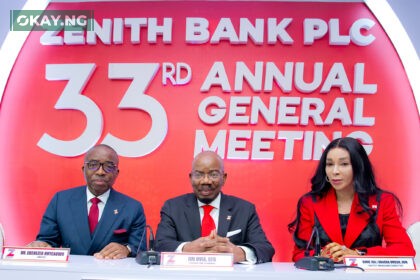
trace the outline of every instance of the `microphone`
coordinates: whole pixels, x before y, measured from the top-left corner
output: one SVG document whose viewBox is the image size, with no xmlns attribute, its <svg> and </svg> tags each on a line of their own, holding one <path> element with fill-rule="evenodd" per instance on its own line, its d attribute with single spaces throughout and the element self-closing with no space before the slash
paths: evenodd
<svg viewBox="0 0 420 280">
<path fill-rule="evenodd" d="M 296 268 L 314 271 L 334 270 L 334 263 L 332 259 L 320 256 L 321 254 L 321 248 L 319 234 L 318 229 L 315 225 L 313 228 L 304 253 L 305 257 L 299 260 L 294 264 Z M 310 246 L 314 241 L 314 255 L 309 257 Z M 315 241 L 313 240 L 315 235 Z"/>
<path fill-rule="evenodd" d="M 148 265 L 150 266 L 155 264 L 160 265 L 160 252 L 158 252 L 154 251 L 154 246 L 155 240 L 152 228 L 150 225 L 146 225 L 141 241 L 144 239 L 142 238 L 146 235 L 146 231 L 148 228 L 149 232 L 149 239 L 147 251 L 145 251 L 137 252 L 136 261 L 138 263 L 142 265 Z"/>
<path fill-rule="evenodd" d="M 316 233 L 314 253 L 314 256 L 319 257 L 321 254 L 321 248 L 319 235 L 318 228 L 314 226 L 315 231 Z"/>
</svg>

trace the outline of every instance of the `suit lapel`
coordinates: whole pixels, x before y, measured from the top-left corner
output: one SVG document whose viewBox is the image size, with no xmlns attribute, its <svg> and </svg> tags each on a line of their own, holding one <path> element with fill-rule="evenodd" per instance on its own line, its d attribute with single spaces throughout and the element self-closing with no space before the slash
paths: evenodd
<svg viewBox="0 0 420 280">
<path fill-rule="evenodd" d="M 363 214 L 358 214 L 362 209 L 359 204 L 359 200 L 356 193 L 354 197 L 344 239 L 342 236 L 337 203 L 335 193 L 333 189 L 331 189 L 326 196 L 326 197 L 314 205 L 315 212 L 322 227 L 332 241 L 345 245 L 350 248 L 351 246 L 361 233 L 366 226 L 368 221 L 368 214 L 363 212 Z"/>
<path fill-rule="evenodd" d="M 226 237 L 228 231 L 230 227 L 230 223 L 232 218 L 232 214 L 231 209 L 232 209 L 232 205 L 227 197 L 222 194 L 221 195 L 220 207 L 219 211 L 218 230 L 218 235 L 224 237 Z"/>
<path fill-rule="evenodd" d="M 191 194 L 186 197 L 186 206 L 187 206 L 184 213 L 186 219 L 189 226 L 189 231 L 191 232 L 192 236 L 192 240 L 194 240 L 200 237 L 201 237 L 201 222 L 200 217 L 197 200 L 194 194 Z"/>
<path fill-rule="evenodd" d="M 81 244 L 80 247 L 83 248 L 89 248 L 90 246 L 91 239 L 88 221 L 87 205 L 86 188 L 80 188 L 80 191 L 75 192 L 70 201 L 69 207 L 72 213 L 73 221 L 72 221 L 76 228 L 78 233 Z"/>
<path fill-rule="evenodd" d="M 91 247 L 90 249 L 96 252 L 97 248 L 101 248 L 108 244 L 103 244 L 104 240 L 109 240 L 108 236 L 113 234 L 112 226 L 119 216 L 123 211 L 124 205 L 117 199 L 115 195 L 115 190 L 111 189 L 109 197 L 107 201 L 100 220 L 93 234 Z"/>
<path fill-rule="evenodd" d="M 345 243 L 343 241 L 340 224 L 338 211 L 338 207 L 335 193 L 333 189 L 331 189 L 324 198 L 320 200 L 314 205 L 315 213 L 322 227 L 328 236 L 331 240 L 341 244 Z"/>
<path fill-rule="evenodd" d="M 351 246 L 361 233 L 366 226 L 367 225 L 369 216 L 366 212 L 361 213 L 363 214 L 357 214 L 359 213 L 363 210 L 359 203 L 359 200 L 357 195 L 355 193 L 355 196 L 353 200 L 352 207 L 346 230 L 345 238 L 344 239 L 344 243 L 347 247 L 351 247 Z"/>
</svg>

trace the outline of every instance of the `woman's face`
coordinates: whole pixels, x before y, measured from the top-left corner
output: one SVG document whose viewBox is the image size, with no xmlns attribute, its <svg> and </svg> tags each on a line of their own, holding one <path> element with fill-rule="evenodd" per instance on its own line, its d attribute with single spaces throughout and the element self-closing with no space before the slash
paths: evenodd
<svg viewBox="0 0 420 280">
<path fill-rule="evenodd" d="M 353 178 L 353 171 L 351 162 L 350 155 L 347 150 L 338 147 L 330 150 L 327 155 L 326 160 L 326 165 L 325 170 L 329 181 L 332 186 L 337 192 L 342 191 L 354 191 Z"/>
</svg>

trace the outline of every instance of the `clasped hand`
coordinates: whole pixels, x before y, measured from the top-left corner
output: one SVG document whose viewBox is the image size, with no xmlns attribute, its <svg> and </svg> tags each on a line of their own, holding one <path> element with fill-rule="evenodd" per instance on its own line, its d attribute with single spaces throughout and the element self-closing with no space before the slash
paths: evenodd
<svg viewBox="0 0 420 280">
<path fill-rule="evenodd" d="M 191 242 L 186 243 L 183 248 L 183 252 L 195 252 L 218 253 L 233 253 L 234 257 L 234 263 L 245 261 L 245 252 L 239 247 L 230 242 L 229 238 L 223 237 L 217 235 L 216 230 L 212 230 L 210 234 L 205 237 L 201 237 Z"/>
<path fill-rule="evenodd" d="M 328 244 L 321 250 L 321 256 L 333 259 L 334 262 L 342 262 L 344 256 L 357 255 L 359 254 L 354 250 L 350 249 L 345 246 L 335 242 L 333 242 Z"/>
</svg>

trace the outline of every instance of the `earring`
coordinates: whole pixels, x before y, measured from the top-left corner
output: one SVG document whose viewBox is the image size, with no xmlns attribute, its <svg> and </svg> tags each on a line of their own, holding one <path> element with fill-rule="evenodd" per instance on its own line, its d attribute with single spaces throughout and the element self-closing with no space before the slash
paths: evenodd
<svg viewBox="0 0 420 280">
<path fill-rule="evenodd" d="M 330 182 L 328 176 L 326 176 L 326 181 L 329 182 Z"/>
</svg>

